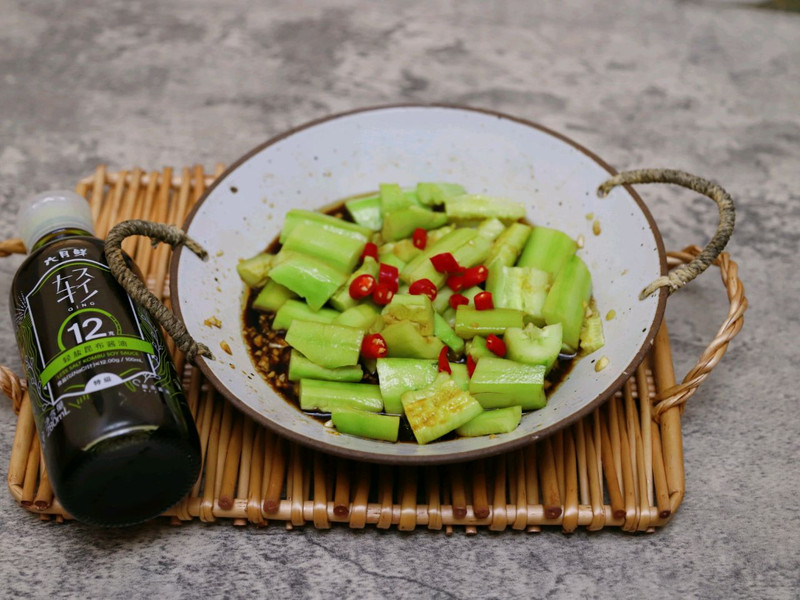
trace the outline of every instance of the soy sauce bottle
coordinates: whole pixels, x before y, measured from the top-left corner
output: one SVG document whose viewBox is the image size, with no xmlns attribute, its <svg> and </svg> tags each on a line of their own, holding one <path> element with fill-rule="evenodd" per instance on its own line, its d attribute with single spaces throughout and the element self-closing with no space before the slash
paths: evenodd
<svg viewBox="0 0 800 600">
<path fill-rule="evenodd" d="M 103 242 L 93 235 L 92 217 L 86 200 L 68 190 L 40 193 L 21 208 L 17 222 L 30 255 L 15 275 L 11 290 L 11 310 L 46 468 L 55 494 L 66 511 L 79 520 L 105 526 L 129 525 L 155 517 L 180 500 L 197 480 L 201 462 L 200 442 L 175 369 L 159 329 L 146 311 L 135 304 L 111 274 L 105 259 Z"/>
</svg>

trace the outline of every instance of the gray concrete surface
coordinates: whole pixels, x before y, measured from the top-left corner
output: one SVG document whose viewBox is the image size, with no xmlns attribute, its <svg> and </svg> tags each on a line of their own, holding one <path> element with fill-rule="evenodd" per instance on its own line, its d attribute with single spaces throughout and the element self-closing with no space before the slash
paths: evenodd
<svg viewBox="0 0 800 600">
<path fill-rule="evenodd" d="M 653 166 L 677 167 L 719 180 L 735 196 L 739 219 L 730 251 L 739 263 L 751 304 L 744 331 L 690 405 L 684 417 L 687 497 L 672 523 L 652 536 L 632 536 L 616 532 L 529 535 L 482 532 L 475 538 L 428 533 L 331 530 L 235 529 L 226 524 L 173 527 L 155 523 L 124 531 L 100 531 L 74 523 L 62 526 L 41 523 L 0 492 L 0 595 L 7 597 L 232 597 L 639 598 L 791 598 L 799 593 L 797 361 L 798 229 L 800 222 L 800 16 L 727 2 L 638 2 L 414 1 L 386 3 L 353 0 L 248 2 L 237 0 L 129 0 L 28 2 L 0 0 L 0 238 L 13 237 L 16 205 L 31 193 L 53 186 L 69 186 L 102 162 L 115 167 L 226 163 L 272 135 L 310 119 L 354 107 L 402 101 L 446 101 L 497 109 L 540 122 L 580 141 L 620 169 Z M 715 272 L 673 297 L 668 312 L 678 372 L 688 369 L 719 326 L 727 304 Z M 661 187 L 642 189 L 670 249 L 706 241 L 713 229 L 715 207 L 691 194 Z M 0 363 L 20 369 L 6 308 L 10 281 L 20 258 L 0 261 Z M 10 405 L 0 402 L 0 462 L 7 464 L 15 424 Z"/>
</svg>

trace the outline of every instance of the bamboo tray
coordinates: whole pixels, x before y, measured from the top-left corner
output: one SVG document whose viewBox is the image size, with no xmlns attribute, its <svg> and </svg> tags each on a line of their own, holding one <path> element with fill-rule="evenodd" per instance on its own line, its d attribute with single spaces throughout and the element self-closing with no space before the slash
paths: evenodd
<svg viewBox="0 0 800 600">
<path fill-rule="evenodd" d="M 178 352 L 173 352 L 200 435 L 204 459 L 202 474 L 189 495 L 163 515 L 175 523 L 197 519 L 205 522 L 226 519 L 239 526 L 280 522 L 289 528 L 310 523 L 320 530 L 342 522 L 353 528 L 375 527 L 411 530 L 420 527 L 452 533 L 457 528 L 474 535 L 480 526 L 495 530 L 539 531 L 542 526 L 559 526 L 568 533 L 583 525 L 590 531 L 615 526 L 629 532 L 651 532 L 670 521 L 685 495 L 681 418 L 685 403 L 718 363 L 732 338 L 740 331 L 747 303 L 735 263 L 724 253 L 716 260 L 731 307 L 718 333 L 681 384 L 676 385 L 669 340 L 665 325 L 658 334 L 651 352 L 628 382 L 602 407 L 579 422 L 521 450 L 470 463 L 414 468 L 367 464 L 332 457 L 286 441 L 234 410 Z M 140 169 L 112 172 L 100 165 L 92 176 L 80 181 L 76 190 L 90 200 L 98 236 L 103 236 L 117 222 L 134 217 L 179 225 L 222 167 L 207 175 L 201 167 L 185 168 L 177 176 L 171 167 L 149 174 Z M 13 401 L 18 417 L 8 473 L 9 490 L 19 504 L 45 521 L 70 519 L 55 498 L 42 462 L 30 404 L 23 382 L 7 368 L 0 366 L 0 388 Z M 154 248 L 146 238 L 125 241 L 123 248 L 136 260 L 154 294 L 168 300 L 167 278 L 170 249 L 164 245 Z M 0 257 L 25 252 L 21 240 L 0 241 Z M 671 267 L 691 260 L 700 249 L 693 247 L 669 255 Z"/>
</svg>

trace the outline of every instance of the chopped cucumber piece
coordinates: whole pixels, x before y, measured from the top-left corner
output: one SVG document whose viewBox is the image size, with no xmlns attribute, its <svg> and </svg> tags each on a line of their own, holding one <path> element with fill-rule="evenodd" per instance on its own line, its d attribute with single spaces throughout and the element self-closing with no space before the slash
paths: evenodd
<svg viewBox="0 0 800 600">
<path fill-rule="evenodd" d="M 331 231 L 337 231 L 343 234 L 362 241 L 362 243 L 368 242 L 372 232 L 369 228 L 342 220 L 332 216 L 317 212 L 300 209 L 292 209 L 287 214 L 285 218 L 284 225 L 279 238 L 280 243 L 283 244 L 296 226 L 301 223 L 314 223 L 322 226 Z"/>
<path fill-rule="evenodd" d="M 388 214 L 395 211 L 406 208 L 412 204 L 412 200 L 407 196 L 398 184 L 391 184 L 385 183 L 379 185 L 381 207 L 381 211 L 385 221 Z"/>
<path fill-rule="evenodd" d="M 421 207 L 412 205 L 406 208 L 396 210 L 388 214 L 383 220 L 382 235 L 385 241 L 394 241 L 406 238 L 412 235 L 415 229 L 420 228 L 427 230 L 437 228 L 443 226 L 447 223 L 447 216 L 441 212 L 434 212 Z"/>
<path fill-rule="evenodd" d="M 301 379 L 299 387 L 300 410 L 330 413 L 338 409 L 362 410 L 372 412 L 381 412 L 383 408 L 383 403 L 378 385 L 359 383 L 351 383 L 327 381 L 308 379 Z"/>
<path fill-rule="evenodd" d="M 485 238 L 476 234 L 476 235 L 458 247 L 453 249 L 451 253 L 456 261 L 461 267 L 466 268 L 476 266 L 484 262 L 491 247 L 491 242 Z M 411 276 L 411 281 L 415 281 L 419 279 L 428 279 L 434 283 L 438 288 L 443 286 L 447 279 L 447 275 L 436 270 L 432 263 L 429 259 L 424 262 L 415 270 Z M 476 231 L 471 229 L 466 229 L 469 231 Z"/>
<path fill-rule="evenodd" d="M 323 323 L 333 323 L 340 313 L 332 309 L 325 308 L 315 311 L 309 307 L 306 303 L 298 300 L 290 299 L 285 302 L 277 312 L 273 321 L 272 330 L 287 330 L 291 324 L 295 319 Z"/>
<path fill-rule="evenodd" d="M 486 338 L 478 335 L 476 335 L 466 343 L 466 353 L 477 363 L 482 358 L 487 356 L 491 357 L 496 355 L 492 351 L 488 349 Z"/>
<path fill-rule="evenodd" d="M 359 261 L 366 242 L 343 234 L 341 230 L 337 231 L 327 229 L 322 225 L 310 222 L 304 222 L 297 225 L 286 239 L 283 245 L 282 251 L 292 251 L 302 253 L 319 259 L 340 271 L 351 272 Z"/>
<path fill-rule="evenodd" d="M 446 235 L 450 233 L 456 229 L 455 225 L 445 225 L 445 226 L 434 229 L 428 231 L 428 238 L 427 240 L 429 245 L 434 244 Z"/>
<path fill-rule="evenodd" d="M 405 263 L 410 261 L 422 253 L 422 250 L 416 247 L 411 239 L 403 239 L 394 244 L 391 253 Z"/>
<path fill-rule="evenodd" d="M 487 282 L 487 290 L 493 293 L 494 306 L 501 308 L 511 308 L 523 310 L 529 320 L 538 325 L 544 325 L 544 318 L 542 311 L 551 282 L 551 274 L 533 267 L 514 267 L 500 266 L 496 271 L 496 275 Z"/>
<path fill-rule="evenodd" d="M 320 309 L 328 300 L 348 279 L 347 272 L 334 268 L 322 260 L 300 253 L 281 250 L 270 273 L 271 279 L 284 286 L 305 299 L 314 311 Z"/>
<path fill-rule="evenodd" d="M 461 363 L 454 363 L 450 362 L 451 378 L 463 391 L 468 391 L 469 387 L 469 377 L 466 364 Z"/>
<path fill-rule="evenodd" d="M 389 304 L 384 307 L 382 314 L 384 321 L 388 325 L 404 321 L 409 321 L 415 324 L 422 335 L 433 335 L 435 331 L 434 311 L 429 297 L 424 295 L 413 295 L 397 293 L 393 297 Z"/>
<path fill-rule="evenodd" d="M 577 248 L 577 242 L 559 230 L 537 226 L 533 230 L 518 261 L 518 266 L 531 266 L 548 272 L 556 276 L 569 258 L 574 254 Z"/>
<path fill-rule="evenodd" d="M 366 197 L 356 198 L 350 200 L 345 203 L 346 208 L 353 219 L 356 223 L 373 231 L 379 231 L 382 227 L 381 201 L 379 196 L 370 196 Z"/>
<path fill-rule="evenodd" d="M 310 321 L 294 320 L 291 324 L 286 334 L 286 342 L 299 351 L 312 361 L 324 367 L 333 368 L 357 364 L 360 353 L 364 332 L 358 329 L 341 325 L 318 323 Z"/>
<path fill-rule="evenodd" d="M 494 218 L 487 219 L 480 223 L 477 229 L 478 234 L 491 242 L 495 240 L 502 234 L 505 229 L 505 225 L 498 219 L 493 217 Z"/>
<path fill-rule="evenodd" d="M 500 408 L 519 404 L 524 410 L 540 409 L 546 405 L 544 390 L 545 367 L 540 365 L 532 366 L 505 359 L 493 357 L 483 357 L 477 364 L 470 381 L 469 391 L 485 409 Z"/>
<path fill-rule="evenodd" d="M 331 416 L 334 425 L 339 432 L 360 437 L 392 442 L 396 442 L 398 438 L 400 420 L 399 416 L 382 415 L 364 411 L 344 409 L 333 409 Z"/>
<path fill-rule="evenodd" d="M 456 312 L 455 331 L 458 336 L 468 340 L 476 335 L 487 336 L 491 334 L 502 335 L 508 327 L 522 327 L 524 314 L 521 310 L 502 308 L 496 308 L 488 310 L 480 310 L 462 305 L 457 308 Z"/>
<path fill-rule="evenodd" d="M 409 321 L 401 321 L 387 326 L 380 332 L 387 345 L 388 357 L 399 357 L 436 359 L 444 346 L 443 342 L 434 336 L 425 336 L 421 334 L 417 326 Z"/>
<path fill-rule="evenodd" d="M 509 433 L 515 430 L 520 424 L 522 415 L 522 408 L 518 405 L 497 409 L 484 411 L 468 422 L 455 430 L 459 436 L 472 437 L 505 433 Z"/>
<path fill-rule="evenodd" d="M 371 256 L 366 256 L 362 264 L 334 294 L 330 298 L 330 304 L 340 312 L 357 305 L 359 302 L 351 297 L 349 288 L 351 283 L 359 276 L 364 274 L 368 274 L 372 276 L 377 280 L 379 271 L 379 265 Z"/>
<path fill-rule="evenodd" d="M 548 373 L 557 359 L 562 347 L 562 327 L 559 323 L 540 328 L 530 323 L 524 329 L 510 328 L 506 330 L 503 340 L 507 350 L 507 358 L 522 363 L 532 365 L 544 365 Z"/>
<path fill-rule="evenodd" d="M 386 413 L 403 414 L 401 399 L 403 393 L 424 388 L 431 384 L 437 376 L 438 369 L 436 361 L 408 358 L 382 358 L 377 360 L 377 370 L 380 388 Z"/>
<path fill-rule="evenodd" d="M 449 300 L 451 296 L 455 293 L 450 287 L 446 286 L 438 290 L 436 298 L 432 302 L 434 309 L 437 313 L 442 314 L 450 307 Z"/>
<path fill-rule="evenodd" d="M 336 381 L 351 382 L 357 382 L 361 381 L 363 374 L 361 367 L 357 365 L 340 367 L 332 369 L 316 364 L 304 356 L 296 350 L 292 350 L 290 358 L 288 373 L 288 379 L 291 381 L 299 381 L 302 379 L 310 379 Z"/>
<path fill-rule="evenodd" d="M 605 340 L 603 328 L 602 319 L 599 313 L 595 308 L 592 312 L 584 321 L 580 335 L 580 348 L 584 353 L 589 354 L 594 352 L 605 345 Z"/>
<path fill-rule="evenodd" d="M 255 298 L 252 305 L 255 309 L 268 312 L 275 312 L 279 310 L 286 301 L 298 297 L 294 292 L 270 279 Z"/>
<path fill-rule="evenodd" d="M 486 260 L 486 266 L 489 270 L 489 278 L 487 282 L 488 287 L 493 277 L 501 266 L 513 266 L 521 252 L 530 234 L 532 228 L 526 224 L 520 223 L 512 223 L 497 239 L 494 243 Z"/>
<path fill-rule="evenodd" d="M 459 355 L 463 353 L 465 345 L 464 340 L 456 335 L 454 331 L 443 317 L 436 313 L 434 313 L 434 335 L 447 345 L 455 354 Z"/>
<path fill-rule="evenodd" d="M 459 228 L 447 234 L 433 244 L 428 244 L 423 252 L 418 256 L 409 262 L 400 272 L 400 278 L 407 283 L 412 283 L 422 277 L 416 275 L 416 271 L 429 265 L 432 267 L 429 259 L 436 254 L 447 252 L 452 252 L 462 245 L 475 238 L 477 234 L 475 230 L 467 228 Z"/>
<path fill-rule="evenodd" d="M 423 205 L 430 206 L 443 204 L 447 198 L 466 194 L 465 188 L 458 184 L 438 182 L 440 183 L 422 182 L 417 184 L 416 192 L 419 200 Z"/>
<path fill-rule="evenodd" d="M 356 328 L 366 332 L 371 330 L 376 319 L 382 320 L 378 309 L 371 303 L 362 303 L 347 309 L 337 316 L 334 320 L 335 324 L 343 325 Z"/>
<path fill-rule="evenodd" d="M 405 392 L 401 398 L 405 414 L 419 444 L 426 444 L 456 429 L 476 416 L 482 411 L 480 404 L 467 392 L 463 390 L 446 373 L 441 373 L 429 387 L 416 391 Z"/>
<path fill-rule="evenodd" d="M 577 351 L 580 333 L 586 309 L 591 296 L 592 288 L 591 276 L 584 262 L 577 255 L 570 256 L 556 277 L 546 299 L 543 310 L 543 314 L 547 324 L 562 323 L 562 342 L 571 351 Z"/>
<path fill-rule="evenodd" d="M 519 220 L 525 216 L 525 208 L 523 203 L 504 198 L 472 194 L 448 198 L 445 203 L 445 208 L 448 218 L 457 221 L 464 221 L 481 220 L 489 218 L 496 218 L 502 221 L 511 222 Z"/>
<path fill-rule="evenodd" d="M 253 257 L 239 261 L 236 268 L 241 279 L 251 288 L 259 288 L 265 285 L 269 276 L 271 268 L 276 256 L 268 253 L 261 253 Z"/>
</svg>

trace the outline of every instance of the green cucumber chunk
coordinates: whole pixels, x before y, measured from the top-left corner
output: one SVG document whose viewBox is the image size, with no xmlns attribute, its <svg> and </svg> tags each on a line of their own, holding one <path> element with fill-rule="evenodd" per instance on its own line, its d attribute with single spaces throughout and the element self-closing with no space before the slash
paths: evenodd
<svg viewBox="0 0 800 600">
<path fill-rule="evenodd" d="M 483 263 L 486 258 L 491 247 L 491 243 L 487 238 L 476 235 L 458 247 L 453 249 L 451 253 L 456 261 L 461 267 L 466 268 L 472 267 Z M 447 279 L 447 275 L 436 270 L 429 258 L 419 266 L 411 275 L 411 281 L 415 281 L 419 279 L 428 279 L 434 283 L 437 288 L 443 287 Z M 476 231 L 469 228 L 468 231 Z"/>
<path fill-rule="evenodd" d="M 359 437 L 392 442 L 396 442 L 398 438 L 400 420 L 398 416 L 376 414 L 372 412 L 346 409 L 333 409 L 331 417 L 334 426 L 339 432 Z"/>
<path fill-rule="evenodd" d="M 533 267 L 514 267 L 500 266 L 495 269 L 495 276 L 487 281 L 487 290 L 493 294 L 494 306 L 500 308 L 512 308 L 522 310 L 526 315 L 527 319 L 538 325 L 544 325 L 543 307 L 551 284 L 551 274 Z"/>
<path fill-rule="evenodd" d="M 477 228 L 478 234 L 491 242 L 495 241 L 503 232 L 506 228 L 504 224 L 499 219 L 492 217 L 481 222 Z"/>
<path fill-rule="evenodd" d="M 503 340 L 506 346 L 508 359 L 530 365 L 544 365 L 547 373 L 551 370 L 561 351 L 562 345 L 562 327 L 559 323 L 540 328 L 530 323 L 524 329 L 510 328 L 506 330 Z"/>
<path fill-rule="evenodd" d="M 555 229 L 537 226 L 532 231 L 518 261 L 518 266 L 530 266 L 550 273 L 556 276 L 569 258 L 577 251 L 577 243 L 563 232 Z"/>
<path fill-rule="evenodd" d="M 372 257 L 367 256 L 360 267 L 350 275 L 348 279 L 331 297 L 329 301 L 332 306 L 341 312 L 355 306 L 359 303 L 350 296 L 350 284 L 359 276 L 365 274 L 369 274 L 377 280 L 379 272 L 379 265 Z"/>
<path fill-rule="evenodd" d="M 477 363 L 481 358 L 489 356 L 489 357 L 496 356 L 492 351 L 488 349 L 486 338 L 478 335 L 476 335 L 466 343 L 466 353 Z"/>
<path fill-rule="evenodd" d="M 562 341 L 568 350 L 575 352 L 578 348 L 579 339 L 584 317 L 592 292 L 592 283 L 589 271 L 585 264 L 577 255 L 570 256 L 556 277 L 546 299 L 543 309 L 543 315 L 547 324 L 562 323 Z"/>
<path fill-rule="evenodd" d="M 524 313 L 520 310 L 504 308 L 497 308 L 486 310 L 480 310 L 462 305 L 457 308 L 456 312 L 455 331 L 458 336 L 464 339 L 470 339 L 477 335 L 484 336 L 491 334 L 502 335 L 508 327 L 524 327 Z"/>
<path fill-rule="evenodd" d="M 532 228 L 528 225 L 521 223 L 512 223 L 497 239 L 494 243 L 486 260 L 485 264 L 490 273 L 487 282 L 488 287 L 501 266 L 513 266 L 521 252 L 530 234 Z"/>
<path fill-rule="evenodd" d="M 401 399 L 406 417 L 419 444 L 426 444 L 456 429 L 476 416 L 482 411 L 480 404 L 467 392 L 461 389 L 457 383 L 446 373 L 440 373 L 430 386 L 417 391 L 404 392 Z"/>
<path fill-rule="evenodd" d="M 451 370 L 451 378 L 463 391 L 468 391 L 469 387 L 469 377 L 467 367 L 464 363 L 455 363 L 451 362 L 449 363 Z"/>
<path fill-rule="evenodd" d="M 333 368 L 357 364 L 360 353 L 364 332 L 358 329 L 341 325 L 318 323 L 310 321 L 294 320 L 288 328 L 285 339 L 288 344 L 299 351 L 312 361 L 324 367 Z"/>
<path fill-rule="evenodd" d="M 420 333 L 425 336 L 433 335 L 435 330 L 434 311 L 429 297 L 421 294 L 415 295 L 397 293 L 381 312 L 385 325 L 391 325 L 398 322 L 409 321 L 415 324 L 418 328 Z"/>
<path fill-rule="evenodd" d="M 359 329 L 366 332 L 372 329 L 376 319 L 380 319 L 380 314 L 377 308 L 371 303 L 362 303 L 347 309 L 337 316 L 334 320 L 335 324 L 343 325 Z"/>
<path fill-rule="evenodd" d="M 305 302 L 293 299 L 288 299 L 280 308 L 276 313 L 272 326 L 272 330 L 287 330 L 291 324 L 295 319 L 299 320 L 323 323 L 333 323 L 340 313 L 334 309 L 325 308 L 315 311 L 308 306 Z"/>
<path fill-rule="evenodd" d="M 382 217 L 380 196 L 371 196 L 354 198 L 344 203 L 350 215 L 357 224 L 373 231 L 379 231 L 382 227 Z"/>
<path fill-rule="evenodd" d="M 400 278 L 407 283 L 411 283 L 423 277 L 417 275 L 416 271 L 431 265 L 430 258 L 437 254 L 447 252 L 452 252 L 477 236 L 477 232 L 473 229 L 467 228 L 458 228 L 445 235 L 434 244 L 428 244 L 423 252 L 412 260 L 408 262 L 400 272 Z"/>
<path fill-rule="evenodd" d="M 445 211 L 449 219 L 456 221 L 472 221 L 490 218 L 496 218 L 502 221 L 509 222 L 517 221 L 525 216 L 525 208 L 523 203 L 504 198 L 473 194 L 469 194 L 446 199 Z"/>
<path fill-rule="evenodd" d="M 464 350 L 465 344 L 464 340 L 456 335 L 455 331 L 450 326 L 444 318 L 437 313 L 434 312 L 434 335 L 447 345 L 456 355 L 462 354 Z"/>
<path fill-rule="evenodd" d="M 485 410 L 470 421 L 455 430 L 459 436 L 468 437 L 473 437 L 513 432 L 520 425 L 522 414 L 522 408 L 518 405 L 490 410 Z"/>
<path fill-rule="evenodd" d="M 298 224 L 305 223 L 311 223 L 319 225 L 330 231 L 338 232 L 366 243 L 369 239 L 373 232 L 369 228 L 328 215 L 322 213 L 300 209 L 292 209 L 286 215 L 279 239 L 279 243 L 283 244 Z"/>
<path fill-rule="evenodd" d="M 379 383 L 386 413 L 403 414 L 401 399 L 403 393 L 424 388 L 431 384 L 437 376 L 438 369 L 435 361 L 429 360 L 406 358 L 382 358 L 377 360 L 377 370 Z"/>
<path fill-rule="evenodd" d="M 273 280 L 269 280 L 261 290 L 253 301 L 252 307 L 256 309 L 267 312 L 276 312 L 289 300 L 298 297 L 295 293 L 283 286 Z"/>
<path fill-rule="evenodd" d="M 379 194 L 381 205 L 381 212 L 384 217 L 384 221 L 389 213 L 406 208 L 412 205 L 413 201 L 403 190 L 398 184 L 390 183 L 384 183 L 379 185 Z"/>
<path fill-rule="evenodd" d="M 242 280 L 251 288 L 259 288 L 265 285 L 270 274 L 270 270 L 275 260 L 275 255 L 267 253 L 261 253 L 250 258 L 240 260 L 236 266 L 237 272 Z"/>
<path fill-rule="evenodd" d="M 319 310 L 328 300 L 348 279 L 348 273 L 333 267 L 320 259 L 300 253 L 282 250 L 278 256 L 270 273 L 271 279 L 289 289 L 306 300 L 312 309 Z"/>
<path fill-rule="evenodd" d="M 416 193 L 420 203 L 427 206 L 442 205 L 448 197 L 459 196 L 466 194 L 465 188 L 458 184 L 439 182 L 421 182 L 417 184 Z"/>
<path fill-rule="evenodd" d="M 302 379 L 309 379 L 348 382 L 359 382 L 363 377 L 363 372 L 360 366 L 356 365 L 340 367 L 332 369 L 316 364 L 304 356 L 296 350 L 292 350 L 291 353 L 288 374 L 289 381 L 299 381 Z"/>
<path fill-rule="evenodd" d="M 316 258 L 323 261 L 336 269 L 350 273 L 359 261 L 366 242 L 345 235 L 340 231 L 335 231 L 327 229 L 322 225 L 310 222 L 305 222 L 297 225 L 283 244 L 282 251 L 289 251 L 302 253 Z"/>
<path fill-rule="evenodd" d="M 399 241 L 394 244 L 392 250 L 392 254 L 406 263 L 412 260 L 421 254 L 422 250 L 413 245 L 413 241 L 407 238 Z"/>
<path fill-rule="evenodd" d="M 299 397 L 301 410 L 308 411 L 317 411 L 325 413 L 330 413 L 337 409 L 346 409 L 379 412 L 383 411 L 383 403 L 378 385 L 359 383 L 338 382 L 309 379 L 301 379 L 299 386 Z"/>
<path fill-rule="evenodd" d="M 412 205 L 405 208 L 396 210 L 386 215 L 383 221 L 382 232 L 383 239 L 387 241 L 394 241 L 409 237 L 418 227 L 427 230 L 441 227 L 447 224 L 447 216 L 441 212 L 434 212 L 421 207 Z"/>
<path fill-rule="evenodd" d="M 425 336 L 421 334 L 417 326 L 409 321 L 402 321 L 385 326 L 381 333 L 387 345 L 388 357 L 400 357 L 430 359 L 436 359 L 444 346 L 443 342 L 434 336 Z"/>
<path fill-rule="evenodd" d="M 532 366 L 505 359 L 494 357 L 483 357 L 477 364 L 470 381 L 469 391 L 485 409 L 501 408 L 514 405 L 519 405 L 525 410 L 539 409 L 546 405 L 544 390 L 545 367 L 540 365 Z"/>
</svg>

